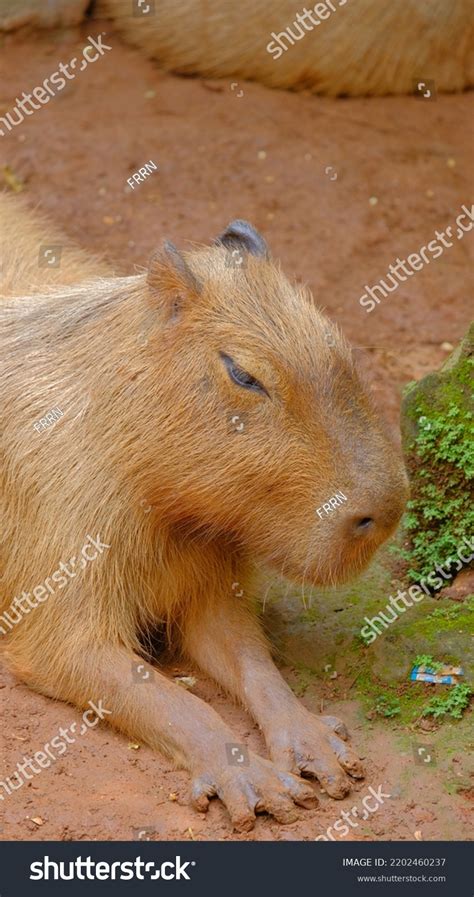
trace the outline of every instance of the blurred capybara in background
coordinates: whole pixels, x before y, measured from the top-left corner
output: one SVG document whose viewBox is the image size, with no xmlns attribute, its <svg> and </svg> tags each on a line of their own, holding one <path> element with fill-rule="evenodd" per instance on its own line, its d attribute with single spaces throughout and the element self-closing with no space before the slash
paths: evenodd
<svg viewBox="0 0 474 897">
<path fill-rule="evenodd" d="M 17 197 L 2 192 L 0 199 L 0 289 L 3 296 L 14 295 L 25 297 L 30 294 L 38 294 L 43 288 L 59 284 L 72 284 L 86 276 L 93 277 L 112 273 L 105 263 L 80 249 L 62 233 L 54 228 L 49 221 L 37 213 L 34 217 L 28 206 Z"/>
<path fill-rule="evenodd" d="M 42 693 L 86 707 L 91 700 L 102 701 L 116 727 L 166 753 L 191 772 L 193 805 L 204 811 L 212 794 L 225 801 L 237 829 L 251 828 L 255 812 L 265 810 L 283 822 L 294 819 L 296 804 L 315 805 L 315 792 L 297 774 L 314 775 L 332 797 L 343 797 L 363 769 L 347 743 L 344 726 L 334 717 L 315 717 L 300 704 L 273 664 L 252 605 L 252 567 L 262 561 L 301 583 L 332 584 L 358 573 L 398 523 L 406 498 L 406 477 L 399 454 L 387 436 L 355 371 L 350 350 L 335 326 L 317 310 L 307 291 L 294 288 L 270 259 L 264 240 L 248 223 L 235 220 L 212 246 L 181 253 L 169 243 L 152 259 L 147 273 L 123 278 L 105 277 L 43 292 L 27 314 L 16 313 L 11 299 L 1 308 L 1 375 L 4 405 L 2 436 L 2 572 L 0 639 L 7 662 L 20 678 Z M 236 736 L 211 707 L 151 667 L 146 682 L 135 674 L 143 660 L 146 637 L 158 623 L 166 627 L 169 641 L 249 709 L 264 733 L 272 761 L 249 753 L 248 764 L 236 765 L 231 751 Z M 13 214 L 3 271 L 37 254 L 38 231 Z M 43 432 L 33 430 L 33 422 L 58 405 L 63 416 Z M 325 517 L 315 513 L 339 490 L 346 500 Z M 77 551 L 85 541 L 96 546 L 93 556 Z"/>
<path fill-rule="evenodd" d="M 453 92 L 474 86 L 474 21 L 472 0 L 335 0 L 327 0 L 308 7 L 290 0 L 245 0 L 237 4 L 220 0 L 158 0 L 135 7 L 130 0 L 98 0 L 97 15 L 111 15 L 127 38 L 153 57 L 167 70 L 222 78 L 237 77 L 258 81 L 272 87 L 300 89 L 307 88 L 327 96 L 409 94 L 415 92 L 417 81 L 433 80 L 437 91 Z"/>
</svg>

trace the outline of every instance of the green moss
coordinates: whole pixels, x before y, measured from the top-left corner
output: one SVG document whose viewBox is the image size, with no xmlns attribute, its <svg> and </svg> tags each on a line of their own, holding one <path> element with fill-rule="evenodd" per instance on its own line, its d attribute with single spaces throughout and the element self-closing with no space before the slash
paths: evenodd
<svg viewBox="0 0 474 897">
<path fill-rule="evenodd" d="M 390 718 L 400 714 L 401 712 L 400 702 L 398 698 L 384 693 L 379 695 L 378 695 L 375 701 L 374 708 L 375 712 L 380 716 Z"/>
<path fill-rule="evenodd" d="M 472 385 L 474 377 L 474 360 L 473 355 L 474 327 L 457 352 L 455 361 L 447 364 L 440 373 L 427 375 L 421 382 L 408 385 L 403 406 L 403 430 L 406 459 L 411 482 L 411 497 L 404 520 L 404 530 L 408 538 L 408 546 L 401 550 L 402 555 L 409 563 L 409 576 L 415 582 L 433 571 L 436 564 L 444 564 L 449 557 L 455 558 L 457 546 L 474 532 L 474 505 L 472 498 L 474 471 L 474 423 Z"/>
<path fill-rule="evenodd" d="M 428 596 L 407 610 L 367 648 L 360 633 L 365 616 L 371 618 L 378 614 L 398 590 L 406 590 L 408 584 L 392 574 L 386 548 L 377 557 L 356 583 L 306 592 L 304 606 L 299 591 L 287 588 L 285 582 L 275 585 L 271 601 L 267 599 L 263 621 L 279 654 L 281 666 L 292 671 L 286 674 L 294 692 L 319 708 L 321 698 L 328 707 L 339 701 L 355 700 L 359 705 L 362 726 L 388 728 L 396 739 L 406 730 L 409 751 L 423 712 L 433 695 L 444 696 L 448 690 L 445 686 L 409 681 L 416 655 L 427 655 L 435 661 L 461 666 L 468 681 L 472 678 L 469 635 L 473 626 L 474 596 L 461 603 L 444 598 L 434 599 Z M 448 716 L 438 718 L 436 736 L 444 745 L 449 737 L 457 752 L 456 732 L 460 732 L 467 746 L 469 719 L 453 720 Z M 382 715 L 384 709 L 399 708 L 400 712 L 390 716 Z M 335 670 L 339 676 L 331 678 Z"/>
<path fill-rule="evenodd" d="M 291 686 L 293 693 L 298 697 L 303 697 L 309 686 L 314 683 L 315 679 L 317 678 L 317 674 L 309 668 L 303 667 L 294 670 L 295 674 L 296 682 L 292 683 Z"/>
<path fill-rule="evenodd" d="M 457 635 L 462 631 L 469 633 L 472 629 L 474 600 L 471 596 L 466 602 L 454 605 L 447 599 L 441 599 L 431 613 L 424 612 L 422 607 L 413 608 L 413 614 L 406 613 L 391 629 L 384 632 L 373 645 L 362 649 L 358 637 L 353 638 L 351 649 L 345 653 L 354 658 L 353 669 L 357 676 L 353 683 L 352 694 L 357 695 L 365 712 L 372 718 L 374 713 L 396 727 L 411 726 L 424 714 L 434 690 L 443 703 L 455 688 L 439 685 L 433 686 L 422 682 L 410 681 L 409 676 L 413 666 L 426 665 L 437 670 L 443 664 L 465 667 L 465 636 Z M 386 658 L 388 648 L 395 657 L 401 655 L 406 658 L 406 664 L 402 663 L 399 676 L 393 669 L 392 662 L 380 665 L 380 653 Z M 448 717 L 441 714 L 435 718 L 443 723 Z M 417 646 L 415 651 L 410 650 L 410 645 Z"/>
<path fill-rule="evenodd" d="M 474 595 L 469 595 L 462 603 L 460 602 L 453 605 L 449 604 L 435 609 L 425 619 L 429 625 L 433 620 L 435 627 L 435 631 L 439 633 L 440 621 L 442 621 L 442 628 L 446 631 L 453 629 L 458 629 L 460 625 L 465 625 L 469 627 L 473 623 L 472 614 L 474 611 Z"/>
<path fill-rule="evenodd" d="M 423 615 L 414 616 L 408 618 L 404 617 L 402 622 L 404 635 L 408 638 L 422 639 L 431 642 L 437 641 L 441 632 L 465 631 L 469 632 L 473 627 L 474 596 L 469 596 L 465 601 L 454 604 L 448 599 L 438 599 L 440 606 L 435 608 L 431 613 Z"/>
<path fill-rule="evenodd" d="M 412 682 L 396 686 L 383 684 L 367 671 L 359 676 L 357 683 L 357 691 L 366 712 L 370 718 L 375 714 L 386 719 L 393 719 L 398 725 L 411 726 L 422 717 L 431 716 L 439 722 L 448 718 L 459 720 L 469 705 L 472 692 L 470 686 L 464 683 L 452 687 L 446 686 L 436 686 L 444 691 L 428 699 L 433 687 L 421 682 Z"/>
<path fill-rule="evenodd" d="M 391 719 L 399 725 L 411 725 L 420 717 L 426 702 L 426 686 L 422 683 L 404 683 L 400 685 L 393 685 L 383 682 L 370 671 L 366 670 L 357 679 L 357 692 L 362 702 L 365 712 L 371 717 L 374 713 L 387 719 Z"/>
</svg>

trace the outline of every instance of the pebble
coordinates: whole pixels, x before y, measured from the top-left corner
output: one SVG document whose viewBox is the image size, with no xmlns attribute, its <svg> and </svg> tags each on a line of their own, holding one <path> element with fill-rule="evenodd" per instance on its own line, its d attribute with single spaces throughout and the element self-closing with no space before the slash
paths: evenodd
<svg viewBox="0 0 474 897">
<path fill-rule="evenodd" d="M 377 205 L 378 201 L 378 198 L 375 196 L 371 196 L 369 199 L 369 203 L 372 207 L 373 206 Z"/>
<path fill-rule="evenodd" d="M 454 347 L 451 343 L 447 342 L 443 342 L 440 347 L 444 351 L 449 352 L 453 351 Z"/>
<path fill-rule="evenodd" d="M 193 676 L 179 676 L 175 677 L 175 681 L 183 686 L 187 688 L 191 688 L 195 686 L 198 680 Z"/>
<path fill-rule="evenodd" d="M 263 160 L 266 159 L 267 155 L 266 151 L 262 150 L 261 150 L 257 152 L 257 157 L 259 160 Z"/>
<path fill-rule="evenodd" d="M 448 167 L 452 169 L 456 167 L 456 160 L 453 158 L 448 158 L 446 163 Z"/>
</svg>

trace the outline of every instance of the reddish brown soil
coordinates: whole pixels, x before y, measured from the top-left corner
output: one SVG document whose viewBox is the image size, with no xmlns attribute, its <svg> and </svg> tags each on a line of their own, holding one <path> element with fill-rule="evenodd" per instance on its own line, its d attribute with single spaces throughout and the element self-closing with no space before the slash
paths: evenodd
<svg viewBox="0 0 474 897">
<path fill-rule="evenodd" d="M 250 83 L 209 82 L 166 75 L 122 42 L 109 23 L 90 22 L 83 30 L 6 37 L 1 47 L 0 116 L 13 107 L 17 95 L 30 90 L 85 46 L 87 36 L 105 32 L 112 51 L 81 73 L 61 93 L 0 141 L 0 166 L 7 164 L 24 183 L 23 195 L 42 206 L 82 246 L 104 253 L 124 274 L 145 263 L 150 253 L 166 237 L 183 247 L 186 241 L 210 241 L 233 217 L 246 217 L 262 230 L 286 271 L 309 284 L 317 300 L 340 325 L 368 368 L 375 393 L 388 419 L 396 426 L 401 386 L 440 365 L 449 350 L 442 343 L 456 343 L 468 326 L 471 285 L 467 278 L 474 237 L 468 234 L 386 299 L 369 315 L 357 303 L 366 283 L 374 284 L 397 258 L 415 252 L 454 220 L 464 204 L 471 206 L 472 95 L 439 97 L 433 102 L 411 98 L 331 100 L 274 91 Z M 416 830 L 425 839 L 469 838 L 468 793 L 449 795 L 433 771 L 421 769 L 412 788 L 401 785 L 406 760 L 387 727 L 367 729 L 356 701 L 327 701 L 324 710 L 344 716 L 366 761 L 368 778 L 349 799 L 337 804 L 324 798 L 320 810 L 302 812 L 300 823 L 284 827 L 262 816 L 250 836 L 234 836 L 223 807 L 216 800 L 205 818 L 186 805 L 187 776 L 141 745 L 137 750 L 104 725 L 86 735 L 54 764 L 0 805 L 0 837 L 19 839 L 130 839 L 136 829 L 154 828 L 159 839 L 314 839 L 337 819 L 342 809 L 359 803 L 369 783 L 397 795 L 345 839 L 412 839 Z M 63 726 L 81 718 L 73 708 L 36 696 L 0 668 L 1 744 L 0 779 L 9 774 L 24 755 L 34 753 Z M 200 676 L 196 692 L 209 700 L 250 746 L 263 752 L 263 742 L 251 719 Z M 160 169 L 130 193 L 127 178 L 151 159 Z M 323 685 L 320 693 L 307 695 L 306 705 L 319 711 Z"/>
</svg>

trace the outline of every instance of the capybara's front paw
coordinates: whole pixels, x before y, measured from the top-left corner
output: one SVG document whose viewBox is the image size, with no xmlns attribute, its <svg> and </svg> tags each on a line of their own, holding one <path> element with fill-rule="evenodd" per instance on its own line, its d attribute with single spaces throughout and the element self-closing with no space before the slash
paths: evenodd
<svg viewBox="0 0 474 897">
<path fill-rule="evenodd" d="M 283 823 L 292 823 L 299 817 L 295 805 L 313 809 L 318 803 L 318 799 L 312 787 L 302 782 L 300 778 L 289 773 L 278 769 L 270 762 L 250 752 L 245 752 L 245 766 L 230 765 L 225 760 L 212 758 L 206 763 L 205 771 L 199 771 L 192 782 L 192 801 L 194 808 L 202 812 L 207 811 L 210 797 L 217 795 L 227 807 L 235 829 L 242 832 L 250 831 L 254 827 L 256 813 L 266 812 L 274 816 L 277 821 Z"/>
<path fill-rule="evenodd" d="M 298 713 L 279 727 L 275 727 L 273 735 L 267 742 L 273 760 L 277 766 L 293 773 L 316 778 L 324 790 L 333 798 L 341 799 L 350 791 L 351 783 L 350 777 L 357 779 L 364 777 L 363 766 L 355 753 L 346 743 L 347 731 L 343 723 L 335 717 L 324 716 L 318 717 L 303 708 Z"/>
</svg>

